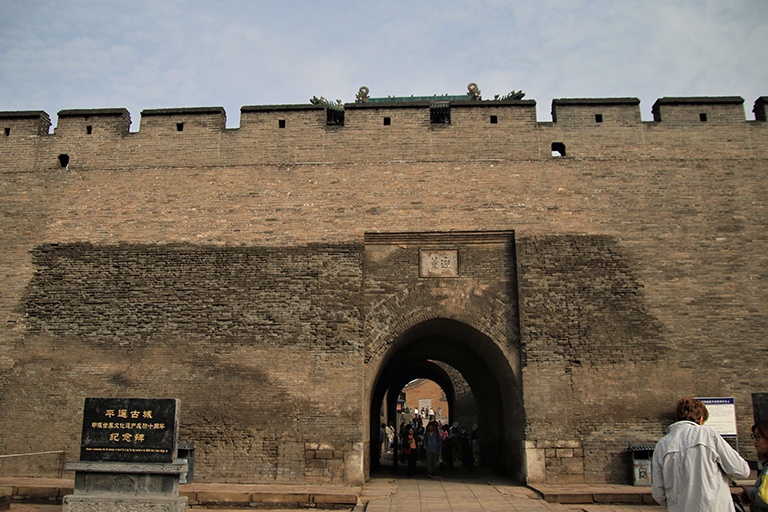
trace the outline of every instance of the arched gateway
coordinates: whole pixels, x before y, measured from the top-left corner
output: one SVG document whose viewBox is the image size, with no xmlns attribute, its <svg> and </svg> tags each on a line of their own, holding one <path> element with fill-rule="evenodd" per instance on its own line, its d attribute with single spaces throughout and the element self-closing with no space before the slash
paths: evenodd
<svg viewBox="0 0 768 512">
<path fill-rule="evenodd" d="M 447 392 L 451 412 L 455 410 L 451 376 L 434 361 L 443 363 L 453 368 L 461 374 L 467 382 L 475 401 L 478 423 L 481 427 L 480 446 L 480 459 L 483 465 L 511 475 L 522 476 L 522 442 L 524 430 L 524 417 L 519 382 L 504 354 L 491 339 L 469 326 L 450 319 L 435 319 L 421 323 L 404 333 L 391 348 L 382 364 L 373 392 L 371 402 L 371 433 L 375 437 L 379 411 L 385 396 L 389 397 L 385 406 L 389 417 L 395 417 L 395 403 L 393 399 L 407 382 L 415 378 L 431 378 Z M 372 464 L 376 459 L 376 448 L 372 442 Z M 468 431 L 469 425 L 463 425 Z"/>
<path fill-rule="evenodd" d="M 414 378 L 430 378 L 444 389 L 453 412 L 454 384 L 451 375 L 460 375 L 465 380 L 474 399 L 480 431 L 480 455 L 483 465 L 517 478 L 524 478 L 524 418 L 520 374 L 520 354 L 513 233 L 509 232 L 488 233 L 367 234 L 365 251 L 366 335 L 366 359 L 368 371 L 370 466 L 375 467 L 378 457 L 376 440 L 382 407 L 394 418 L 396 398 L 403 386 Z"/>
</svg>

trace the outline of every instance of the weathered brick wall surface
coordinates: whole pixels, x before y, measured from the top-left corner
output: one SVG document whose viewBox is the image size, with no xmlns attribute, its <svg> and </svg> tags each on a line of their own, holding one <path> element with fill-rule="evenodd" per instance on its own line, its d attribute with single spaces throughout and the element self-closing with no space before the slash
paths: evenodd
<svg viewBox="0 0 768 512">
<path fill-rule="evenodd" d="M 454 412 L 452 424 L 457 422 L 468 432 L 473 425 L 478 423 L 477 404 L 475 400 L 471 389 L 464 378 L 453 366 L 447 365 L 442 365 L 451 377 L 456 397 L 456 404 Z M 443 423 L 448 423 L 444 415 Z"/>
<path fill-rule="evenodd" d="M 751 422 L 750 394 L 768 388 L 758 363 L 767 357 L 766 227 L 768 126 L 762 121 L 744 121 L 742 104 L 732 100 L 690 102 L 660 101 L 658 122 L 640 122 L 635 101 L 566 101 L 556 105 L 557 123 L 537 123 L 533 101 L 452 105 L 451 125 L 429 125 L 429 105 L 349 107 L 342 127 L 326 127 L 324 110 L 315 106 L 244 107 L 239 130 L 225 129 L 221 109 L 175 109 L 145 112 L 138 132 L 129 134 L 127 113 L 66 111 L 50 135 L 47 114 L 0 113 L 0 273 L 4 282 L 0 302 L 0 453 L 77 448 L 82 398 L 102 394 L 158 395 L 182 397 L 184 437 L 196 441 L 200 479 L 339 481 L 339 467 L 358 469 L 367 434 L 367 396 L 377 360 L 399 326 L 438 315 L 462 320 L 506 348 L 511 369 L 520 364 L 524 442 L 530 459 L 540 455 L 541 473 L 554 480 L 627 481 L 626 442 L 661 438 L 675 399 L 684 394 L 735 397 L 743 454 L 755 457 L 746 436 Z M 461 255 L 477 275 L 418 287 L 418 238 L 384 258 L 407 274 L 378 279 L 364 258 L 365 233 L 488 231 L 514 232 L 516 257 L 477 250 Z M 552 143 L 562 144 L 566 156 L 552 157 Z M 519 279 L 519 295 L 506 287 Z"/>
<path fill-rule="evenodd" d="M 522 356 L 525 382 L 534 381 L 538 385 L 526 388 L 527 440 L 545 453 L 548 480 L 564 481 L 597 480 L 626 472 L 622 458 L 600 456 L 604 453 L 622 453 L 630 442 L 653 442 L 660 431 L 628 425 L 645 415 L 652 416 L 662 403 L 670 403 L 679 389 L 665 390 L 670 380 L 659 380 L 658 373 L 667 367 L 673 343 L 665 338 L 663 325 L 648 312 L 644 299 L 644 291 L 622 251 L 611 238 L 600 236 L 544 236 L 518 240 L 522 336 L 526 341 Z"/>
<path fill-rule="evenodd" d="M 4 451 L 39 450 L 41 432 L 36 428 L 18 428 L 44 425 L 44 444 L 78 454 L 80 418 L 84 396 L 152 396 L 181 398 L 182 410 L 182 440 L 194 441 L 198 479 L 305 481 L 345 481 L 343 458 L 362 459 L 361 396 L 348 393 L 362 370 L 360 301 L 361 249 L 353 244 L 264 249 L 231 247 L 118 245 L 97 247 L 85 243 L 40 246 L 32 255 L 37 272 L 29 284 L 23 301 L 28 330 L 22 342 L 7 353 L 14 361 L 13 372 L 3 372 Z"/>
</svg>

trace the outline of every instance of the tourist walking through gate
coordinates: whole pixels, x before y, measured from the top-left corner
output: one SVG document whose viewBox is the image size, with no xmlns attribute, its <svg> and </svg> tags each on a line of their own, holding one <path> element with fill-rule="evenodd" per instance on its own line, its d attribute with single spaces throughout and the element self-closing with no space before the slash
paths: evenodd
<svg viewBox="0 0 768 512">
<path fill-rule="evenodd" d="M 409 426 L 404 443 L 404 453 L 407 459 L 407 473 L 408 477 L 414 476 L 416 472 L 416 465 L 420 440 L 418 435 L 414 430 L 413 426 Z"/>
<path fill-rule="evenodd" d="M 400 427 L 399 438 L 400 462 L 406 462 L 407 458 L 405 451 L 408 431 L 412 424 L 406 423 L 402 423 Z"/>
<path fill-rule="evenodd" d="M 423 438 L 423 444 L 426 453 L 427 471 L 428 477 L 433 478 L 436 474 L 442 443 L 440 432 L 439 432 L 435 421 L 431 421 L 427 426 L 427 430 Z"/>
<path fill-rule="evenodd" d="M 379 457 L 383 453 L 388 451 L 388 447 L 386 429 L 386 424 L 382 422 L 379 431 Z"/>
<path fill-rule="evenodd" d="M 394 435 L 395 431 L 394 427 L 391 423 L 387 425 L 385 430 L 386 434 L 386 439 L 387 443 L 386 448 L 387 453 L 391 453 L 393 449 L 394 439 Z"/>
<path fill-rule="evenodd" d="M 448 470 L 453 471 L 454 469 L 453 447 L 448 425 L 443 425 L 441 432 L 441 439 L 443 448 L 442 455 L 443 467 Z"/>
</svg>

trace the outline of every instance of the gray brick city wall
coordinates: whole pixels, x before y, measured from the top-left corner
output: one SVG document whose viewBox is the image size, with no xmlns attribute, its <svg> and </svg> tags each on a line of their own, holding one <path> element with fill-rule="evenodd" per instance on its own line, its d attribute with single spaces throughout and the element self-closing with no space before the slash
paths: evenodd
<svg viewBox="0 0 768 512">
<path fill-rule="evenodd" d="M 0 273 L 3 285 L 0 304 L 0 453 L 65 449 L 76 458 L 83 398 L 101 395 L 139 395 L 181 398 L 183 440 L 195 441 L 200 480 L 354 482 L 364 479 L 370 435 L 371 394 L 393 345 L 412 328 L 445 320 L 440 333 L 482 338 L 468 358 L 493 367 L 497 380 L 479 382 L 484 394 L 514 397 L 495 420 L 507 472 L 529 480 L 626 482 L 628 478 L 627 442 L 652 442 L 662 436 L 675 400 L 683 395 L 735 397 L 742 454 L 756 457 L 747 438 L 752 420 L 751 394 L 768 388 L 758 364 L 767 358 L 766 226 L 768 129 L 764 121 L 764 97 L 755 102 L 755 121 L 746 121 L 741 98 L 662 98 L 651 108 L 655 121 L 641 122 L 639 102 L 634 98 L 554 100 L 552 122 L 537 122 L 535 101 L 451 102 L 451 124 L 430 125 L 428 103 L 347 105 L 344 126 L 327 126 L 324 108 L 315 105 L 243 106 L 239 129 L 226 129 L 221 108 L 163 109 L 142 112 L 139 131 L 130 131 L 130 114 L 122 109 L 60 111 L 54 133 L 48 113 L 0 111 Z M 437 247 L 459 251 L 462 277 L 422 279 L 418 273 L 419 250 Z M 502 233 L 512 242 L 482 247 L 462 233 Z M 398 242 L 381 242 L 392 234 L 402 234 Z"/>
</svg>

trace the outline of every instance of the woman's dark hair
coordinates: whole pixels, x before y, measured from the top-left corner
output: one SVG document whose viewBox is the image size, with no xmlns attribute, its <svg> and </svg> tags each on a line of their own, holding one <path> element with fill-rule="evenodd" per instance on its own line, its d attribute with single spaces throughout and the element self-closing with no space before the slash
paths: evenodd
<svg viewBox="0 0 768 512">
<path fill-rule="evenodd" d="M 760 436 L 767 440 L 768 440 L 768 421 L 763 421 L 752 426 L 752 433 L 755 433 L 759 432 Z"/>
</svg>

